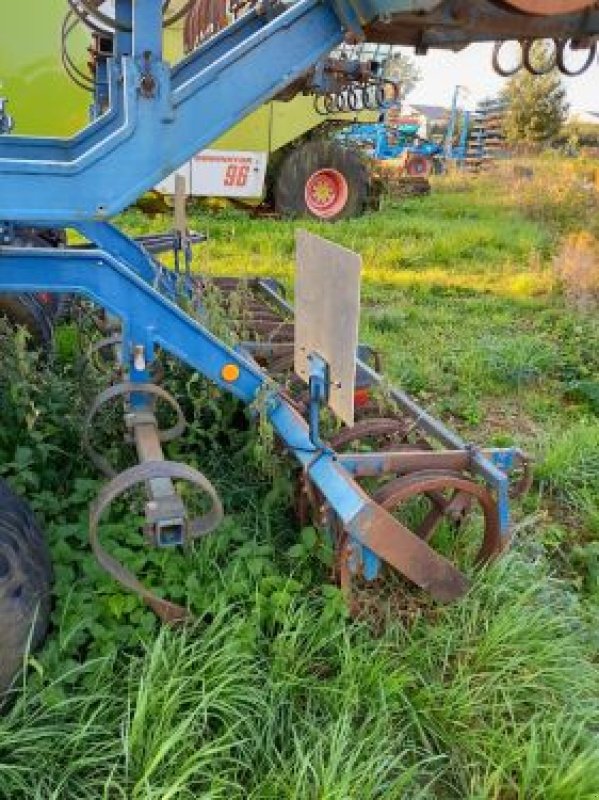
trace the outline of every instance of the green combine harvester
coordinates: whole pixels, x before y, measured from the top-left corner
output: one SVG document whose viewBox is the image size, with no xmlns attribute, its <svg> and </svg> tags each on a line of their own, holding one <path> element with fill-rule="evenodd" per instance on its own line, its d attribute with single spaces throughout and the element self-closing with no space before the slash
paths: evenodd
<svg viewBox="0 0 599 800">
<path fill-rule="evenodd" d="M 223 197 L 248 206 L 259 205 L 266 197 L 277 213 L 286 216 L 308 215 L 329 220 L 360 215 L 375 199 L 374 179 L 363 158 L 325 135 L 329 129 L 354 122 L 375 122 L 380 113 L 377 109 L 326 110 L 313 94 L 298 93 L 289 99 L 268 102 L 239 122 L 177 172 L 185 177 L 188 196 L 196 197 Z M 89 117 L 90 96 L 85 78 L 86 65 L 90 60 L 90 34 L 83 26 L 77 26 L 64 38 L 65 5 L 58 0 L 40 4 L 37 0 L 11 2 L 9 14 L 11 37 L 0 47 L 0 96 L 10 97 L 9 110 L 16 134 L 69 136 L 81 128 Z M 176 62 L 188 47 L 183 19 L 164 31 L 165 55 Z M 174 195 L 174 174 L 157 186 L 159 193 Z M 247 165 L 245 180 L 230 179 L 238 164 Z M 61 55 L 56 43 L 65 38 Z M 382 53 L 387 55 L 391 48 L 383 48 Z M 28 46 L 15 45 L 25 40 Z"/>
</svg>

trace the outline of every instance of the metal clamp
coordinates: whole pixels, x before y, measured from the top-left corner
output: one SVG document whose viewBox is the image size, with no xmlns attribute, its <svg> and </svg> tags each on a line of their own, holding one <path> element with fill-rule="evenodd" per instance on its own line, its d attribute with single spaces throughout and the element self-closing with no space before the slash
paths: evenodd
<svg viewBox="0 0 599 800">
<path fill-rule="evenodd" d="M 309 436 L 312 443 L 317 449 L 326 449 L 327 445 L 322 440 L 320 436 L 320 411 L 322 404 L 328 402 L 330 385 L 329 378 L 329 371 L 327 363 L 317 353 L 311 353 L 308 357 L 310 368 L 309 381 L 308 385 L 309 389 Z"/>
<path fill-rule="evenodd" d="M 98 524 L 102 515 L 115 499 L 138 484 L 161 478 L 186 480 L 209 496 L 213 505 L 209 512 L 189 522 L 187 528 L 187 537 L 192 540 L 203 537 L 215 530 L 222 521 L 224 514 L 222 503 L 216 490 L 211 483 L 201 472 L 183 464 L 165 461 L 142 463 L 122 472 L 103 487 L 94 503 L 90 506 L 89 523 L 89 536 L 91 547 L 98 562 L 103 569 L 126 588 L 135 593 L 165 622 L 178 622 L 192 619 L 190 612 L 182 606 L 160 598 L 152 592 L 102 547 L 98 535 Z"/>
</svg>

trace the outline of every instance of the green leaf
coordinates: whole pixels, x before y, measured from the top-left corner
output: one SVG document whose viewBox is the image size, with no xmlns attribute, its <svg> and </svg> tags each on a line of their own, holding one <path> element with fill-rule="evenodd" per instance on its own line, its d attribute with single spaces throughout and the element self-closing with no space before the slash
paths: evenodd
<svg viewBox="0 0 599 800">
<path fill-rule="evenodd" d="M 300 533 L 300 538 L 302 543 L 310 550 L 314 548 L 316 544 L 318 539 L 318 535 L 316 530 L 311 526 L 309 526 L 302 529 Z"/>
<path fill-rule="evenodd" d="M 297 543 L 289 548 L 287 551 L 287 555 L 291 558 L 298 559 L 303 559 L 308 553 L 307 548 L 301 543 Z"/>
</svg>

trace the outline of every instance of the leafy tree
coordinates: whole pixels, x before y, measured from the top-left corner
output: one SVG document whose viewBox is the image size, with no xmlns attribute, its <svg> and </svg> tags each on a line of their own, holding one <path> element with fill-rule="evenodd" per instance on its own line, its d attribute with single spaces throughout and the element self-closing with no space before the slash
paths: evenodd
<svg viewBox="0 0 599 800">
<path fill-rule="evenodd" d="M 401 83 L 402 96 L 404 97 L 411 92 L 422 78 L 421 71 L 413 59 L 409 56 L 396 50 L 392 54 L 386 63 L 384 73 L 385 78 Z"/>
<path fill-rule="evenodd" d="M 507 140 L 512 143 L 537 144 L 551 140 L 558 134 L 567 116 L 569 106 L 566 100 L 566 89 L 556 68 L 548 70 L 547 74 L 536 76 L 523 69 L 509 81 L 503 93 L 503 97 L 507 104 L 507 109 L 504 121 L 504 130 Z M 536 43 L 531 57 L 534 65 L 538 68 L 549 67 L 551 54 L 545 45 Z"/>
</svg>

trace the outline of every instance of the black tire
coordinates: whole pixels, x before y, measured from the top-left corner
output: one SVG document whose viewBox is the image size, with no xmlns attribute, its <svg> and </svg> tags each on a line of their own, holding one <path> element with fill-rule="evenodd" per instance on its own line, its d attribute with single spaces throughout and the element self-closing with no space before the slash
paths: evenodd
<svg viewBox="0 0 599 800">
<path fill-rule="evenodd" d="M 29 506 L 12 492 L 5 482 L 0 479 L 0 696 L 8 689 L 15 676 L 21 669 L 24 655 L 28 649 L 34 649 L 41 644 L 47 631 L 50 612 L 50 592 L 52 572 L 49 551 L 43 535 Z"/>
<path fill-rule="evenodd" d="M 327 222 L 358 216 L 364 212 L 368 201 L 369 189 L 369 177 L 367 167 L 357 153 L 334 142 L 323 140 L 306 141 L 291 151 L 283 161 L 275 179 L 275 210 L 283 216 L 290 217 L 307 216 L 318 219 L 325 219 L 310 209 L 306 201 L 306 185 L 311 176 L 318 171 L 328 169 L 336 171 L 342 175 L 347 185 L 347 198 L 342 208 L 332 216 L 326 217 Z"/>
<path fill-rule="evenodd" d="M 0 294 L 0 315 L 5 315 L 13 324 L 25 326 L 32 336 L 35 343 L 45 349 L 51 344 L 53 332 L 52 323 L 63 315 L 67 300 L 65 296 L 53 294 L 28 294 Z M 63 247 L 66 243 L 66 235 L 64 231 L 52 229 L 18 228 L 11 246 L 17 247 L 56 248 Z"/>
<path fill-rule="evenodd" d="M 53 314 L 34 294 L 2 294 L 0 298 L 0 315 L 6 316 L 10 322 L 16 325 L 24 326 L 28 330 L 36 344 L 44 348 L 48 347 L 52 340 L 53 331 L 51 318 Z"/>
</svg>

